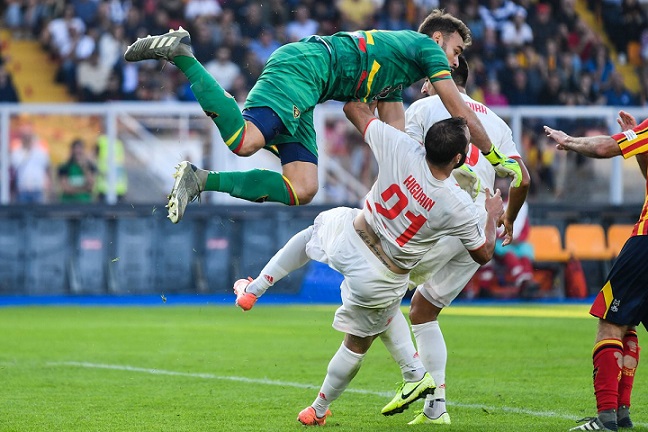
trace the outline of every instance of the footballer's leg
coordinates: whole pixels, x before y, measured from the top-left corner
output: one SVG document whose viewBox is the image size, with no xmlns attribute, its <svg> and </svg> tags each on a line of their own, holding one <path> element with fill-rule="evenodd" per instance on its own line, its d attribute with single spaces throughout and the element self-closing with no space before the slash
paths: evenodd
<svg viewBox="0 0 648 432">
<path fill-rule="evenodd" d="M 632 326 L 626 332 L 622 340 L 623 346 L 623 364 L 621 378 L 619 382 L 619 393 L 617 417 L 618 426 L 622 428 L 632 428 L 633 424 L 630 418 L 630 414 L 629 410 L 631 401 L 631 397 L 636 369 L 639 361 L 640 348 L 638 342 L 636 327 Z"/>
<path fill-rule="evenodd" d="M 447 348 L 437 318 L 442 309 L 428 301 L 421 293 L 418 288 L 412 299 L 410 314 L 410 319 L 412 323 L 412 328 L 419 350 L 420 357 L 423 364 L 438 386 L 432 395 L 428 395 L 425 402 L 423 411 L 412 420 L 410 424 L 432 423 L 437 424 L 450 424 L 450 417 L 446 410 L 445 391 L 445 373 L 447 362 Z"/>
<path fill-rule="evenodd" d="M 191 84 L 191 88 L 201 106 L 205 112 L 216 124 L 224 141 L 232 151 L 240 148 L 245 136 L 249 132 L 251 136 L 253 131 L 246 131 L 246 123 L 234 98 L 222 88 L 219 84 L 196 59 L 192 52 L 190 34 L 180 27 L 177 31 L 171 30 L 163 35 L 146 37 L 138 40 L 127 48 L 123 58 L 131 62 L 149 59 L 162 59 L 172 62 L 183 72 Z M 249 138 L 246 144 L 248 153 L 252 147 L 261 148 L 266 144 L 259 140 L 260 134 Z"/>
<path fill-rule="evenodd" d="M 386 331 L 380 334 L 380 338 L 396 362 L 399 364 L 404 381 L 399 386 L 393 399 L 381 409 L 381 413 L 387 416 L 403 412 L 413 402 L 434 392 L 435 386 L 434 379 L 426 372 L 413 344 L 409 326 L 401 310 L 399 308 Z"/>
<path fill-rule="evenodd" d="M 374 340 L 375 336 L 362 337 L 346 334 L 344 341 L 329 363 L 326 376 L 317 397 L 314 401 L 311 406 L 307 407 L 299 413 L 298 420 L 305 425 L 324 425 L 326 418 L 330 413 L 329 406 L 333 402 L 340 396 L 360 369 L 363 358 Z"/>
<path fill-rule="evenodd" d="M 291 272 L 305 265 L 310 259 L 306 253 L 306 246 L 312 235 L 314 226 L 310 226 L 293 236 L 269 261 L 254 280 L 250 279 L 241 279 L 235 282 L 234 287 L 234 291 L 236 295 L 236 305 L 242 308 L 244 311 L 249 310 L 253 307 L 257 299 L 268 289 Z"/>
</svg>

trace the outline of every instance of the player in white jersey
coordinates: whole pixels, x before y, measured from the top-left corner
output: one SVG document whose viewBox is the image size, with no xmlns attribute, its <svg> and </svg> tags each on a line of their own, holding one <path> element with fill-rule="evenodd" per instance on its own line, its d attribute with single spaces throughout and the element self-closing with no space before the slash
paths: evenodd
<svg viewBox="0 0 648 432">
<path fill-rule="evenodd" d="M 368 105 L 357 102 L 348 102 L 343 109 L 349 120 L 362 132 L 378 161 L 379 173 L 362 210 L 341 207 L 326 211 L 317 216 L 314 225 L 294 236 L 270 261 L 255 280 L 238 280 L 234 286 L 238 306 L 248 311 L 262 293 L 279 279 L 313 259 L 327 264 L 345 276 L 341 286 L 342 305 L 336 312 L 332 327 L 345 333 L 344 342 L 329 363 L 325 380 L 314 403 L 300 412 L 297 420 L 307 425 L 324 425 L 330 404 L 339 397 L 358 371 L 364 356 L 375 338 L 380 336 L 392 355 L 398 356 L 403 348 L 408 354 L 400 354 L 403 379 L 407 380 L 405 363 L 411 367 L 411 372 L 425 375 L 407 387 L 402 386 L 392 402 L 393 413 L 402 411 L 413 401 L 433 390 L 434 384 L 418 360 L 405 319 L 399 307 L 409 282 L 409 272 L 435 243 L 444 236 L 455 236 L 475 261 L 482 263 L 490 261 L 494 250 L 497 220 L 504 214 L 499 190 L 491 198 L 489 190 L 484 205 L 488 221 L 484 227 L 469 195 L 459 188 L 451 177 L 452 170 L 464 162 L 469 140 L 468 129 L 464 118 L 450 118 L 433 125 L 427 135 L 423 146 L 400 131 L 376 119 Z"/>
<path fill-rule="evenodd" d="M 442 309 L 447 306 L 456 298 L 481 265 L 474 261 L 456 237 L 445 237 L 432 247 L 410 275 L 411 283 L 419 286 L 411 301 L 410 319 L 423 365 L 435 380 L 437 387 L 433 395 L 428 395 L 424 409 L 410 424 L 428 423 L 445 424 L 451 423 L 446 409 L 445 396 L 445 372 L 447 360 L 447 349 L 437 318 Z M 506 123 L 487 107 L 469 97 L 464 91 L 469 72 L 467 62 L 462 56 L 456 69 L 451 74 L 466 104 L 475 112 L 485 128 L 490 138 L 506 157 L 516 159 L 522 171 L 521 186 L 509 188 L 509 203 L 500 222 L 505 228 L 504 246 L 511 242 L 513 231 L 513 224 L 526 198 L 529 186 L 529 175 L 512 138 L 512 132 Z M 495 174 L 479 150 L 470 144 L 465 164 L 470 170 L 454 170 L 455 178 L 472 192 L 483 222 L 487 219 L 482 207 L 486 197 L 485 190 L 494 188 Z M 406 112 L 406 133 L 421 143 L 429 127 L 438 121 L 451 116 L 437 96 L 431 96 L 413 103 Z M 425 84 L 422 90 L 427 93 L 430 88 Z"/>
</svg>

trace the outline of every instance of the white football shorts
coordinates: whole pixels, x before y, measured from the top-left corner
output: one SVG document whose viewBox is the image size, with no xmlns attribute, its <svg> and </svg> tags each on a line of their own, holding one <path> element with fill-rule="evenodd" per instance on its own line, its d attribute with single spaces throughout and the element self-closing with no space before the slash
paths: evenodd
<svg viewBox="0 0 648 432">
<path fill-rule="evenodd" d="M 411 285 L 418 286 L 418 291 L 432 304 L 440 308 L 448 306 L 460 293 L 480 267 L 472 258 L 463 245 L 460 239 L 455 237 L 442 237 L 426 254 L 410 274 Z"/>
<path fill-rule="evenodd" d="M 353 226 L 353 219 L 360 213 L 359 209 L 340 207 L 320 213 L 315 220 L 313 233 L 306 247 L 306 253 L 312 259 L 326 264 L 344 276 L 341 286 L 342 305 L 336 312 L 333 326 L 336 330 L 362 337 L 375 335 L 384 331 L 393 317 L 407 289 L 409 278 L 407 274 L 401 275 L 390 271 L 369 249 L 358 235 Z"/>
</svg>

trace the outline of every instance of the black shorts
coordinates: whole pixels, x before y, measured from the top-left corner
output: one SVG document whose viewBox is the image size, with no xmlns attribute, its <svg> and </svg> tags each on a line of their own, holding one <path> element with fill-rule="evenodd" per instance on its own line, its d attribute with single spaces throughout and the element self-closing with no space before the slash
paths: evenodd
<svg viewBox="0 0 648 432">
<path fill-rule="evenodd" d="M 619 325 L 637 325 L 642 322 L 648 330 L 648 236 L 633 236 L 626 242 L 609 273 L 606 283 L 597 296 L 590 310 L 591 315 Z"/>
</svg>

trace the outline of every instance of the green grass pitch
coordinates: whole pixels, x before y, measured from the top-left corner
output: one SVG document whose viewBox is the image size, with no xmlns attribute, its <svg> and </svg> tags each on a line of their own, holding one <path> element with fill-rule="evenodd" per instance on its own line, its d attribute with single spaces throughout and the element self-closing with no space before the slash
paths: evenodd
<svg viewBox="0 0 648 432">
<path fill-rule="evenodd" d="M 259 304 L 246 314 L 232 306 L 173 306 L 171 301 L 158 307 L 0 307 L 0 431 L 297 431 L 305 428 L 296 422 L 297 413 L 314 400 L 328 365 L 343 336 L 331 328 L 334 306 L 280 306 Z M 563 431 L 577 424 L 573 421 L 596 412 L 591 382 L 591 351 L 597 321 L 587 315 L 587 306 L 555 306 L 449 307 L 440 318 L 448 347 L 447 396 L 453 424 L 441 429 L 451 431 Z M 350 388 L 332 406 L 333 413 L 324 429 L 335 431 L 395 431 L 435 429 L 439 427 L 405 425 L 423 405 L 419 402 L 402 414 L 387 418 L 379 414 L 400 380 L 400 373 L 379 340 L 375 342 Z M 648 366 L 640 364 L 636 378 L 632 414 L 638 430 L 648 430 Z M 646 331 L 640 328 L 639 341 L 646 344 Z"/>
</svg>

